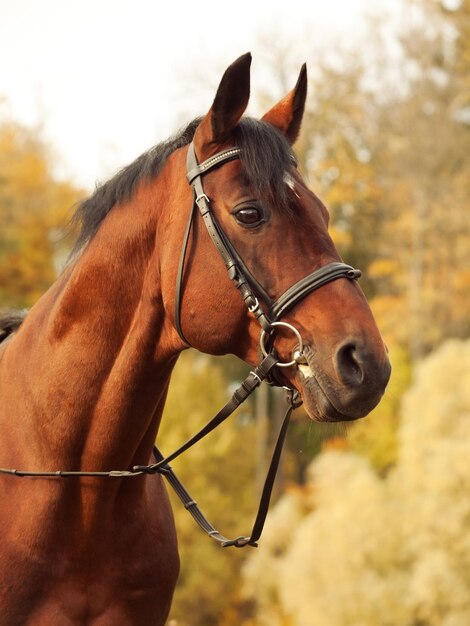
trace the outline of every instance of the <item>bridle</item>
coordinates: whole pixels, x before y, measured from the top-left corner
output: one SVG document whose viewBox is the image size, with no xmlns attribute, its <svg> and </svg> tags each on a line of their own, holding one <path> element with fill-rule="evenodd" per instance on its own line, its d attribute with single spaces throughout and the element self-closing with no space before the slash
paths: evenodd
<svg viewBox="0 0 470 626">
<path fill-rule="evenodd" d="M 187 179 L 193 190 L 194 200 L 185 232 L 177 273 L 175 301 L 175 325 L 181 339 L 189 345 L 181 327 L 181 308 L 183 276 L 187 247 L 196 207 L 198 208 L 208 233 L 216 248 L 223 260 L 230 278 L 234 283 L 251 315 L 257 319 L 261 327 L 260 348 L 264 357 L 271 351 L 275 330 L 281 327 L 288 329 L 293 332 L 298 342 L 292 360 L 288 362 L 277 361 L 274 367 L 289 367 L 303 360 L 303 342 L 299 331 L 291 324 L 280 320 L 284 315 L 309 294 L 326 284 L 339 278 L 358 279 L 361 275 L 361 271 L 341 262 L 332 262 L 314 271 L 291 286 L 273 302 L 266 291 L 249 270 L 224 232 L 211 208 L 210 200 L 204 191 L 202 176 L 225 163 L 240 158 L 241 149 L 237 147 L 229 148 L 198 164 L 193 141 L 187 151 Z M 271 350 L 266 348 L 267 340 L 270 344 Z M 267 311 L 263 310 L 262 301 L 267 307 Z M 279 383 L 271 379 L 274 385 Z"/>
<path fill-rule="evenodd" d="M 260 341 L 261 360 L 235 391 L 224 407 L 198 432 L 170 455 L 164 457 L 155 445 L 153 453 L 157 462 L 149 465 L 138 465 L 129 470 L 93 471 L 44 471 L 40 472 L 0 468 L 0 473 L 21 477 L 86 477 L 132 478 L 148 474 L 163 474 L 185 506 L 202 529 L 224 547 L 232 546 L 241 547 L 249 545 L 255 547 L 263 529 L 268 510 L 273 486 L 292 410 L 303 404 L 297 391 L 287 385 L 276 373 L 278 368 L 289 367 L 303 361 L 304 344 L 300 333 L 292 324 L 279 320 L 310 293 L 339 278 L 358 279 L 362 272 L 346 264 L 339 262 L 332 262 L 314 271 L 291 286 L 274 301 L 251 273 L 222 229 L 211 208 L 210 200 L 204 192 L 202 177 L 212 170 L 234 159 L 240 159 L 241 149 L 233 146 L 198 164 L 194 144 L 190 143 L 187 155 L 187 179 L 194 192 L 194 199 L 185 231 L 177 272 L 175 298 L 175 326 L 180 337 L 188 345 L 181 326 L 181 307 L 183 291 L 183 280 L 188 242 L 197 207 L 211 239 L 223 260 L 230 278 L 234 283 L 251 315 L 258 320 L 261 328 Z M 255 521 L 250 535 L 229 539 L 217 531 L 206 518 L 174 473 L 169 463 L 208 434 L 229 417 L 265 379 L 270 384 L 283 387 L 287 392 L 288 407 L 280 429 L 264 485 Z M 274 350 L 275 333 L 280 327 L 290 330 L 296 338 L 297 344 L 291 361 L 279 362 Z"/>
</svg>

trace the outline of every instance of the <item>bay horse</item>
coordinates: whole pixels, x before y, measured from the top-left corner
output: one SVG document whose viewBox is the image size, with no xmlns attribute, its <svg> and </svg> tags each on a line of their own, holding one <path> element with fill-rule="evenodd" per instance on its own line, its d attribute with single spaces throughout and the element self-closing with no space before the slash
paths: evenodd
<svg viewBox="0 0 470 626">
<path fill-rule="evenodd" d="M 391 372 L 387 352 L 353 270 L 342 263 L 327 230 L 327 211 L 298 174 L 291 147 L 299 132 L 308 88 L 305 65 L 293 90 L 259 120 L 242 117 L 249 100 L 251 54 L 245 54 L 227 68 L 208 113 L 175 136 L 150 150 L 95 191 L 76 211 L 81 227 L 73 257 L 61 275 L 23 320 L 11 318 L 4 323 L 0 356 L 0 466 L 12 468 L 90 471 L 131 468 L 149 461 L 161 418 L 172 370 L 180 352 L 189 346 L 213 355 L 231 353 L 255 367 L 258 362 L 260 323 L 265 337 L 263 348 L 285 367 L 276 369 L 279 383 L 298 390 L 312 419 L 327 421 L 350 420 L 366 415 L 380 400 Z M 167 619 L 179 568 L 176 531 L 162 476 L 144 474 L 131 480 L 90 476 L 22 478 L 0 474 L 0 624 L 7 626 L 162 626 Z M 282 325 L 271 325 L 267 310 L 275 299 Z M 199 188 L 196 213 L 184 229 Z M 224 257 L 224 247 L 237 262 Z M 237 274 L 237 263 L 247 271 Z M 214 217 L 209 225 L 206 212 Z"/>
</svg>

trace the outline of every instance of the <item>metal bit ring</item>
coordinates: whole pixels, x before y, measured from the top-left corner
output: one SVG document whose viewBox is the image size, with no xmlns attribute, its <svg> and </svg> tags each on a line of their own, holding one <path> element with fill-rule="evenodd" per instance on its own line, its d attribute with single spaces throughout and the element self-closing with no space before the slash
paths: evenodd
<svg viewBox="0 0 470 626">
<path fill-rule="evenodd" d="M 292 331 L 296 337 L 298 344 L 295 351 L 298 353 L 302 354 L 303 350 L 303 343 L 302 338 L 299 332 L 295 327 L 288 323 L 284 322 L 271 322 L 271 328 L 282 327 L 286 328 Z M 268 353 L 265 346 L 265 341 L 267 336 L 271 336 L 272 332 L 268 332 L 263 329 L 260 336 L 260 348 L 263 356 L 267 356 Z M 288 362 L 278 362 L 275 364 L 279 367 L 289 367 L 296 364 L 298 360 L 294 359 Z"/>
</svg>

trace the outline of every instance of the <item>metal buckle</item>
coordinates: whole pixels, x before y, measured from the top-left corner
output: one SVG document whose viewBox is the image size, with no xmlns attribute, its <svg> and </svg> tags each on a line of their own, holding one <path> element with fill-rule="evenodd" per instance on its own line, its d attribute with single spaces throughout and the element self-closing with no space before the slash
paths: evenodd
<svg viewBox="0 0 470 626">
<path fill-rule="evenodd" d="M 263 383 L 262 382 L 262 379 L 260 377 L 255 371 L 251 370 L 250 373 L 255 379 L 257 379 L 259 384 Z"/>
<path fill-rule="evenodd" d="M 248 306 L 248 310 L 252 313 L 256 312 L 256 311 L 259 307 L 259 302 L 256 296 L 255 295 L 254 300 L 255 300 L 253 304 Z"/>
<path fill-rule="evenodd" d="M 199 201 L 204 200 L 209 206 L 210 201 L 208 197 L 205 193 L 202 193 L 196 197 L 195 202 L 200 209 Z"/>
<path fill-rule="evenodd" d="M 262 330 L 259 342 L 262 353 L 265 358 L 268 354 L 265 345 L 266 336 L 271 335 L 273 331 L 276 327 L 283 327 L 288 329 L 292 331 L 295 335 L 298 341 L 298 345 L 296 347 L 295 352 L 301 355 L 303 352 L 303 347 L 304 349 L 302 338 L 298 330 L 292 325 L 286 322 L 272 322 L 271 327 L 269 331 Z M 298 356 L 292 360 L 288 362 L 278 362 L 275 364 L 279 367 L 289 367 L 293 365 L 297 364 Z"/>
</svg>

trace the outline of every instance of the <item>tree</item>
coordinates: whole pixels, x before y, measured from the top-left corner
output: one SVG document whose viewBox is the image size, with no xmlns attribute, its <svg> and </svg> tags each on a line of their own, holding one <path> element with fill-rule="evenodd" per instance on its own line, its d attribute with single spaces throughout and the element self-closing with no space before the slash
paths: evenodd
<svg viewBox="0 0 470 626">
<path fill-rule="evenodd" d="M 308 59 L 310 79 L 309 102 L 296 151 L 309 184 L 330 209 L 332 234 L 344 258 L 364 271 L 361 281 L 388 342 L 401 345 L 409 351 L 413 361 L 417 361 L 447 337 L 465 337 L 469 334 L 470 277 L 467 253 L 470 242 L 468 161 L 470 152 L 470 85 L 468 76 L 470 5 L 468 0 L 463 1 L 449 10 L 450 2 L 431 0 L 409 0 L 403 7 L 403 15 L 398 28 L 382 14 L 371 21 L 366 37 L 354 51 L 340 45 L 333 53 L 316 50 Z M 285 85 L 286 66 L 293 77 L 292 51 L 281 38 L 273 51 L 271 35 L 269 42 L 271 59 L 277 60 L 275 84 Z"/>
<path fill-rule="evenodd" d="M 302 490 L 293 490 L 280 500 L 268 521 L 263 552 L 251 555 L 244 569 L 247 595 L 256 603 L 256 626 L 410 626 L 466 626 L 470 621 L 470 501 L 467 496 L 470 489 L 470 341 L 450 340 L 425 360 L 417 371 L 416 380 L 403 401 L 397 466 L 386 478 L 379 477 L 362 457 L 348 451 L 325 450 L 311 466 L 309 484 Z M 289 541 L 284 530 L 294 528 Z"/>
<path fill-rule="evenodd" d="M 462 2 L 458 11 L 442 11 L 442 4 L 433 0 L 409 1 L 407 25 L 401 35 L 402 58 L 401 73 L 394 80 L 400 86 L 395 97 L 387 99 L 378 116 L 380 135 L 375 143 L 378 167 L 382 173 L 384 191 L 382 209 L 389 217 L 387 231 L 377 261 L 371 267 L 371 273 L 401 297 L 391 304 L 389 294 L 381 292 L 385 302 L 378 302 L 398 340 L 408 344 L 413 361 L 418 360 L 447 337 L 468 335 L 470 329 L 468 317 L 470 276 L 466 252 L 470 243 L 468 162 L 470 150 L 470 121 L 468 103 L 468 67 L 464 70 L 461 60 L 467 58 L 464 47 L 469 45 L 465 35 L 470 17 L 469 2 Z M 395 325 L 393 319 L 408 319 L 408 324 Z M 389 260 L 389 267 L 383 264 L 383 259 Z"/>
<path fill-rule="evenodd" d="M 36 131 L 11 122 L 0 123 L 0 221 L 2 226 L 0 232 L 0 309 L 8 307 L 29 307 L 36 301 L 54 280 L 66 253 L 67 243 L 64 234 L 72 205 L 79 200 L 83 192 L 68 182 L 56 180 L 53 173 L 53 165 L 46 146 Z"/>
</svg>

